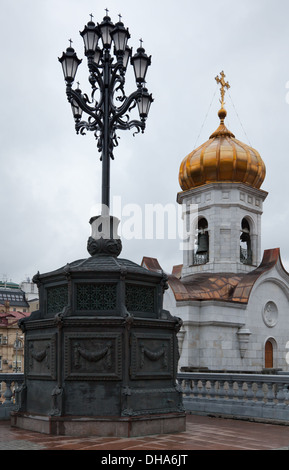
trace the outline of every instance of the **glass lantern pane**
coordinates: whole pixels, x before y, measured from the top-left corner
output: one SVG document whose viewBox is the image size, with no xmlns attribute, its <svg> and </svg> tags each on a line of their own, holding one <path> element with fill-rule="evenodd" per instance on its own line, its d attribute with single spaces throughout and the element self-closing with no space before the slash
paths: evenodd
<svg viewBox="0 0 289 470">
<path fill-rule="evenodd" d="M 94 31 L 88 31 L 83 37 L 86 51 L 93 51 L 96 49 L 98 38 Z"/>
<path fill-rule="evenodd" d="M 126 46 L 128 38 L 127 35 L 126 30 L 118 30 L 114 32 L 113 37 L 114 44 L 117 52 L 121 51 L 125 51 Z"/>
<path fill-rule="evenodd" d="M 74 70 L 75 69 L 74 64 L 74 60 L 71 58 L 67 57 L 63 62 L 63 71 L 66 78 L 74 78 L 75 75 Z"/>
<path fill-rule="evenodd" d="M 126 47 L 123 58 L 123 67 L 126 68 L 128 63 L 129 58 L 131 54 L 131 49 L 128 47 Z"/>
<path fill-rule="evenodd" d="M 134 67 L 136 79 L 139 80 L 143 81 L 145 78 L 146 73 L 147 69 L 148 66 L 147 61 L 145 58 L 138 58 L 134 60 Z"/>
<path fill-rule="evenodd" d="M 78 63 L 74 60 L 72 60 L 71 63 L 71 76 L 74 80 L 77 71 L 78 65 Z"/>
<path fill-rule="evenodd" d="M 82 110 L 75 100 L 72 100 L 71 104 L 72 110 L 73 115 L 75 119 L 81 119 L 82 114 Z"/>
<path fill-rule="evenodd" d="M 94 59 L 93 59 L 96 64 L 98 64 L 100 60 L 101 54 L 101 50 L 98 48 L 96 48 L 94 55 Z"/>
<path fill-rule="evenodd" d="M 112 39 L 110 33 L 112 31 L 113 27 L 109 25 L 105 25 L 101 27 L 101 34 L 104 47 L 105 46 L 109 47 L 111 44 Z"/>
<path fill-rule="evenodd" d="M 150 95 L 146 94 L 145 93 L 137 102 L 138 108 L 140 117 L 147 117 L 147 115 L 148 115 L 151 103 L 151 99 Z"/>
<path fill-rule="evenodd" d="M 64 59 L 62 63 L 63 71 L 65 79 L 71 80 L 73 81 L 75 77 L 79 63 L 74 57 L 67 57 L 66 55 L 65 61 Z"/>
</svg>

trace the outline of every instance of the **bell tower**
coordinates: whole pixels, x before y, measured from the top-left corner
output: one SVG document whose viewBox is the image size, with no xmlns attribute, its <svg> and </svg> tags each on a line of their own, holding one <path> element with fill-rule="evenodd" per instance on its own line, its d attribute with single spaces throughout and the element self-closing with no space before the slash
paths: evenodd
<svg viewBox="0 0 289 470">
<path fill-rule="evenodd" d="M 234 135 L 227 128 L 224 123 L 227 113 L 224 107 L 225 90 L 231 86 L 225 80 L 225 73 L 221 72 L 220 77 L 216 77 L 216 81 L 221 87 L 221 108 L 218 113 L 220 124 L 216 131 L 210 136 L 209 140 L 193 151 L 182 161 L 179 173 L 179 182 L 182 190 L 177 197 L 177 201 L 184 206 L 186 229 L 189 234 L 189 239 L 185 245 L 182 276 L 203 272 L 228 272 L 233 273 L 248 272 L 256 268 L 261 260 L 261 218 L 263 210 L 263 203 L 268 193 L 260 189 L 265 177 L 266 172 L 264 163 L 257 151 L 236 139 Z"/>
</svg>

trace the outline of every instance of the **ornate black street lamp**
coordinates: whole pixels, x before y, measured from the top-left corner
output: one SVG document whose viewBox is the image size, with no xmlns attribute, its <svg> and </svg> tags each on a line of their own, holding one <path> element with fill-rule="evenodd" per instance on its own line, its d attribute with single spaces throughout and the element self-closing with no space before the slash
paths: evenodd
<svg viewBox="0 0 289 470">
<path fill-rule="evenodd" d="M 132 56 L 132 50 L 127 44 L 130 34 L 123 24 L 120 16 L 118 22 L 113 25 L 106 9 L 106 15 L 101 23 L 96 25 L 91 19 L 80 33 L 84 42 L 84 51 L 87 58 L 89 73 L 89 81 L 92 87 L 91 100 L 79 88 L 73 89 L 72 86 L 76 75 L 77 69 L 81 62 L 71 45 L 67 49 L 59 60 L 62 64 L 68 100 L 71 104 L 77 133 L 85 134 L 87 130 L 93 131 L 97 140 L 98 149 L 101 153 L 102 167 L 102 208 L 109 214 L 110 198 L 110 159 L 113 159 L 113 149 L 118 143 L 117 130 L 136 128 L 136 132 L 144 132 L 146 120 L 153 100 L 145 85 L 145 80 L 148 67 L 151 62 L 151 58 L 147 56 L 141 43 L 136 53 Z M 127 97 L 124 89 L 125 77 L 130 57 L 133 68 L 137 85 L 137 89 Z M 140 120 L 130 120 L 130 111 L 137 106 L 139 113 Z M 81 118 L 84 112 L 87 117 L 86 121 Z M 98 47 L 99 40 L 103 48 Z"/>
<path fill-rule="evenodd" d="M 74 261 L 48 273 L 37 273 L 33 278 L 39 289 L 39 309 L 19 321 L 19 326 L 25 334 L 25 359 L 24 382 L 16 395 L 16 410 L 11 412 L 12 425 L 20 428 L 39 431 L 47 434 L 83 436 L 87 435 L 125 437 L 185 431 L 185 414 L 182 404 L 182 391 L 177 385 L 178 341 L 176 336 L 183 322 L 163 309 L 163 297 L 167 284 L 167 274 L 149 270 L 127 259 L 120 258 L 121 242 L 116 233 L 114 218 L 108 212 L 91 218 L 92 233 L 87 246 L 90 257 Z M 97 27 L 91 20 L 81 33 L 88 62 L 92 92 L 90 100 L 79 88 L 72 87 L 80 61 L 71 45 L 59 60 L 63 67 L 68 99 L 71 104 L 77 132 L 94 131 L 102 155 L 103 177 L 103 204 L 109 209 L 109 165 L 117 139 L 116 130 L 136 128 L 136 132 L 143 131 L 152 99 L 145 86 L 145 77 L 150 60 L 141 45 L 133 57 L 127 45 L 129 33 L 120 20 L 115 26 L 107 15 Z M 138 88 L 128 97 L 124 93 L 125 74 L 130 56 Z M 140 120 L 129 120 L 130 111 L 134 107 L 139 110 Z M 89 117 L 82 121 L 83 113 Z M 103 47 L 97 47 L 100 39 Z"/>
</svg>

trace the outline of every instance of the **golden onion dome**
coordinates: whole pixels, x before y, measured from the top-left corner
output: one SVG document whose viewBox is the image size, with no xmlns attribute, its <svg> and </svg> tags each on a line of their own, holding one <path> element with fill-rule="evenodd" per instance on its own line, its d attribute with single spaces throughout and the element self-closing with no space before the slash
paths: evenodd
<svg viewBox="0 0 289 470">
<path fill-rule="evenodd" d="M 233 133 L 228 130 L 224 124 L 224 120 L 227 114 L 223 106 L 224 102 L 222 97 L 222 106 L 218 113 L 220 120 L 220 124 L 216 131 L 210 136 L 209 140 L 200 146 L 185 157 L 181 164 L 179 172 L 179 182 L 183 191 L 191 189 L 206 184 L 216 182 L 223 182 L 244 183 L 259 189 L 264 181 L 266 170 L 264 162 L 258 152 L 254 149 L 236 139 Z"/>
</svg>

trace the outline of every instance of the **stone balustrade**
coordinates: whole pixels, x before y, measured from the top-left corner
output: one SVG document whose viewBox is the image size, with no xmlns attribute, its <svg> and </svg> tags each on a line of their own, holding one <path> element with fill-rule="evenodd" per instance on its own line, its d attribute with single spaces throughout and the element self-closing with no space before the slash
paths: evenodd
<svg viewBox="0 0 289 470">
<path fill-rule="evenodd" d="M 186 411 L 193 414 L 197 414 L 230 417 L 267 422 L 280 422 L 289 425 L 289 375 L 275 374 L 256 374 L 191 372 L 193 373 L 179 373 L 177 380 L 183 391 L 183 403 Z M 5 393 L 2 393 L 2 404 L 0 404 L 0 420 L 10 419 L 10 412 L 16 408 L 13 391 L 17 392 L 24 380 L 24 373 L 12 373 L 10 374 L 0 374 L 0 380 Z"/>
<path fill-rule="evenodd" d="M 216 416 L 231 417 L 269 422 L 275 421 L 289 424 L 289 375 L 276 374 L 261 374 L 205 373 L 194 372 L 190 373 L 178 373 L 178 382 L 183 391 L 183 403 L 187 412 L 194 414 L 211 415 Z"/>
<path fill-rule="evenodd" d="M 16 405 L 13 392 L 17 392 L 17 390 L 21 385 L 24 381 L 24 373 L 0 373 L 0 382 L 2 385 L 2 390 L 0 408 L 0 420 L 10 419 L 10 412 L 16 408 Z"/>
</svg>

